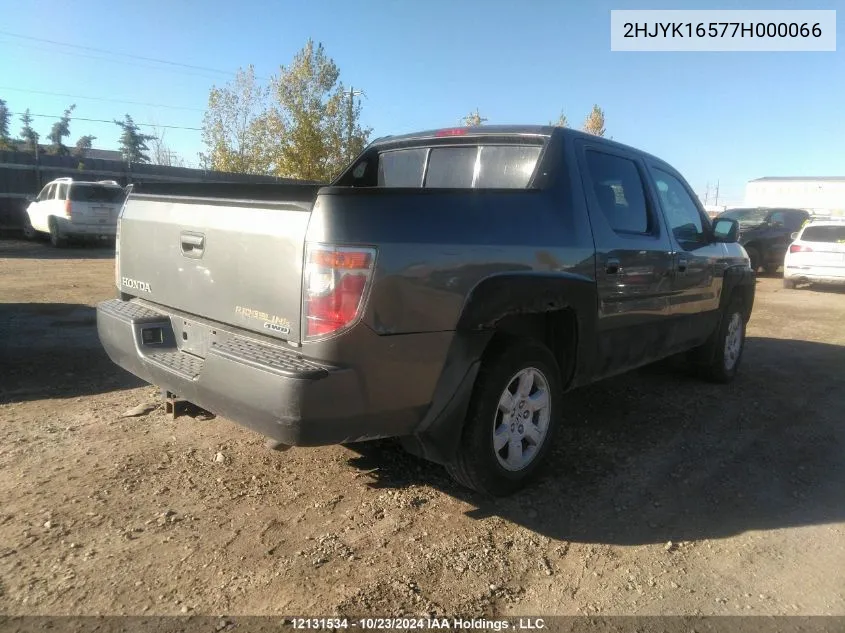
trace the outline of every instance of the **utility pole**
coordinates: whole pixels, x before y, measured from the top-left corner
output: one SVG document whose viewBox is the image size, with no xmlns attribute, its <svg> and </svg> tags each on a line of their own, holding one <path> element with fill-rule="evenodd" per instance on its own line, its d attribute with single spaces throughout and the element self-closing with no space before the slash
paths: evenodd
<svg viewBox="0 0 845 633">
<path fill-rule="evenodd" d="M 347 160 L 351 161 L 354 156 L 352 154 L 352 141 L 354 126 L 354 96 L 364 95 L 364 91 L 355 91 L 350 85 L 349 96 L 347 130 Z"/>
<path fill-rule="evenodd" d="M 715 204 L 718 205 L 719 193 L 719 181 L 718 179 L 716 184 L 715 199 Z"/>
<path fill-rule="evenodd" d="M 709 195 L 710 187 L 709 180 L 706 185 L 706 187 L 704 197 L 704 206 L 708 205 L 709 199 Z"/>
</svg>

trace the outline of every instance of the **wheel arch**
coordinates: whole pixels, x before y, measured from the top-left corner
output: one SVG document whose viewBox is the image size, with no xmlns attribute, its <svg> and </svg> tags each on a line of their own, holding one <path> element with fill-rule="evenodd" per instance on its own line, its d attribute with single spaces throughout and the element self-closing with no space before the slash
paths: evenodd
<svg viewBox="0 0 845 633">
<path fill-rule="evenodd" d="M 413 435 L 403 438 L 403 446 L 412 453 L 442 464 L 448 463 L 455 454 L 479 369 L 488 355 L 520 338 L 534 339 L 548 346 L 557 361 L 563 388 L 567 389 L 577 384 L 579 376 L 587 372 L 594 357 L 586 343 L 595 340 L 597 293 L 595 281 L 585 276 L 569 273 L 520 273 L 499 274 L 483 278 L 468 294 L 456 326 L 455 335 L 429 409 Z"/>
</svg>

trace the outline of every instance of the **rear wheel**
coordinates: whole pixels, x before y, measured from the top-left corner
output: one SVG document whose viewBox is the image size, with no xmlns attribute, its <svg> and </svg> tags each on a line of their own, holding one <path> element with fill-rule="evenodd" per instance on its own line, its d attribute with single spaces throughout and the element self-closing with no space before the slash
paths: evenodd
<svg viewBox="0 0 845 633">
<path fill-rule="evenodd" d="M 23 233 L 25 238 L 31 240 L 37 238 L 38 234 L 32 225 L 28 214 L 24 214 L 24 220 Z"/>
<path fill-rule="evenodd" d="M 558 367 L 554 357 L 545 346 L 530 340 L 521 340 L 510 344 L 485 360 L 477 379 L 456 458 L 446 467 L 450 474 L 461 484 L 484 494 L 499 496 L 511 494 L 531 480 L 538 472 L 549 450 L 558 422 L 561 387 Z"/>
<path fill-rule="evenodd" d="M 50 241 L 53 246 L 59 248 L 65 247 L 67 243 L 67 239 L 60 232 L 55 218 L 50 218 L 49 223 Z"/>
<path fill-rule="evenodd" d="M 777 273 L 779 266 L 778 264 L 767 264 L 764 266 L 764 270 L 767 275 L 771 275 L 773 276 Z"/>
</svg>

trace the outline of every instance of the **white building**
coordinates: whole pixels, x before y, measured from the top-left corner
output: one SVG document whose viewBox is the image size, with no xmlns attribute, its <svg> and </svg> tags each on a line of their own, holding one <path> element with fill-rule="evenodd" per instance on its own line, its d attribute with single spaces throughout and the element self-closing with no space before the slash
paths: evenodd
<svg viewBox="0 0 845 633">
<path fill-rule="evenodd" d="M 746 186 L 745 207 L 781 207 L 805 209 L 820 214 L 845 215 L 845 177 L 766 177 L 749 181 Z"/>
</svg>

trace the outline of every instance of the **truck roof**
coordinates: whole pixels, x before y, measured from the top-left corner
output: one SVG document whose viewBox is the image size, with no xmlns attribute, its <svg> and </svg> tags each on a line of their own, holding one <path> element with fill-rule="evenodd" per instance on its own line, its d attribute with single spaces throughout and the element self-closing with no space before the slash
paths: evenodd
<svg viewBox="0 0 845 633">
<path fill-rule="evenodd" d="M 477 126 L 456 126 L 452 128 L 441 128 L 400 135 L 380 137 L 371 142 L 370 146 L 386 144 L 402 144 L 407 142 L 453 136 L 468 137 L 499 136 L 544 136 L 551 137 L 554 133 L 563 136 L 585 138 L 622 149 L 638 153 L 664 165 L 668 165 L 664 160 L 638 148 L 570 128 L 563 128 L 551 125 L 481 125 Z"/>
</svg>

